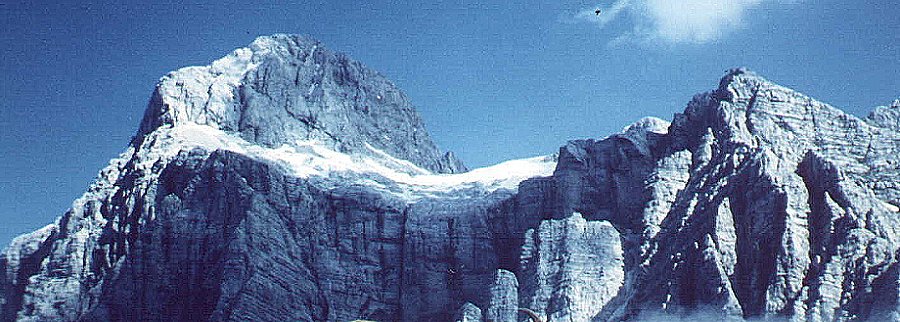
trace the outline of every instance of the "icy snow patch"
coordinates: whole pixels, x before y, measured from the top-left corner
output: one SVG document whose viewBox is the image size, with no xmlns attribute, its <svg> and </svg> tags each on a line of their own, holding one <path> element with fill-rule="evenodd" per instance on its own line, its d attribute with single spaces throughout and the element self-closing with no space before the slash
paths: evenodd
<svg viewBox="0 0 900 322">
<path fill-rule="evenodd" d="M 473 187 L 482 188 L 486 193 L 500 189 L 517 190 L 519 182 L 533 177 L 550 176 L 556 167 L 556 159 L 550 156 L 542 156 L 509 161 L 459 174 L 434 174 L 407 161 L 396 158 L 371 146 L 366 147 L 372 151 L 374 156 L 345 154 L 331 149 L 317 141 L 296 141 L 293 146 L 284 145 L 278 148 L 267 148 L 250 143 L 236 135 L 206 126 L 188 123 L 156 131 L 154 135 L 163 136 L 156 142 L 166 142 L 164 146 L 159 146 L 161 154 L 173 156 L 182 150 L 200 148 L 208 151 L 221 150 L 230 151 L 283 166 L 295 176 L 306 178 L 314 176 L 327 177 L 331 175 L 362 174 L 368 175 L 351 175 L 349 179 L 356 183 L 379 188 L 386 188 L 385 182 L 372 179 L 372 175 L 386 179 L 401 187 L 404 191 L 390 191 L 412 198 L 426 194 L 444 192 Z"/>
<path fill-rule="evenodd" d="M 890 211 L 895 212 L 900 212 L 900 207 L 897 206 L 893 204 L 883 201 L 881 201 L 882 205 Z"/>
</svg>

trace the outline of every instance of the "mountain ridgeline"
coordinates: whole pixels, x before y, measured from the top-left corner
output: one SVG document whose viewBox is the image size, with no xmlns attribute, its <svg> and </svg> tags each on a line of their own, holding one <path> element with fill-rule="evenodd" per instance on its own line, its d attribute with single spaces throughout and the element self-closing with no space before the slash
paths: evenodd
<svg viewBox="0 0 900 322">
<path fill-rule="evenodd" d="M 0 256 L 0 321 L 534 321 L 630 321 L 686 319 L 823 321 L 900 320 L 900 99 L 860 119 L 742 69 L 729 70 L 713 91 L 696 95 L 671 123 L 647 117 L 604 139 L 569 141 L 554 155 L 512 161 L 469 171 L 450 153 L 440 153 L 406 95 L 382 75 L 306 36 L 276 35 L 263 37 L 208 66 L 182 68 L 163 77 L 156 87 L 138 131 L 127 150 L 105 167 L 91 186 L 57 222 L 15 239 Z"/>
</svg>

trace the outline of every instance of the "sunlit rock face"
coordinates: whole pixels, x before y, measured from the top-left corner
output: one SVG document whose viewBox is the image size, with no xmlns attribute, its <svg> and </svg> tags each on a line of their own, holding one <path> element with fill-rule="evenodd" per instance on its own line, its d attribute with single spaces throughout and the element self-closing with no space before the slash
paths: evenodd
<svg viewBox="0 0 900 322">
<path fill-rule="evenodd" d="M 306 36 L 279 35 L 263 37 L 208 66 L 183 68 L 160 79 L 139 130 L 128 149 L 103 170 L 85 194 L 56 223 L 16 239 L 0 257 L 0 321 L 353 321 L 607 321 L 677 319 L 766 319 L 803 321 L 896 320 L 900 314 L 900 268 L 897 264 L 900 192 L 900 101 L 859 119 L 742 69 L 729 70 L 714 91 L 697 95 L 671 123 L 647 117 L 604 139 L 568 141 L 555 155 L 510 161 L 468 172 L 451 154 L 439 153 L 407 97 L 383 76 Z"/>
<path fill-rule="evenodd" d="M 367 145 L 432 171 L 446 173 L 465 172 L 465 167 L 451 154 L 442 154 L 435 146 L 420 117 L 408 97 L 387 78 L 344 54 L 331 51 L 315 39 L 293 35 L 275 35 L 258 38 L 246 48 L 241 48 L 208 66 L 182 68 L 163 77 L 157 85 L 139 131 L 139 137 L 161 127 L 195 123 L 238 134 L 249 142 L 268 147 L 293 146 L 298 141 L 314 141 L 342 152 L 369 153 Z"/>
<path fill-rule="evenodd" d="M 546 219 L 535 229 L 530 229 L 526 236 L 521 261 L 520 280 L 523 307 L 529 308 L 553 321 L 590 321 L 618 293 L 624 281 L 624 269 L 620 235 L 612 225 L 604 221 L 587 221 L 577 212 L 564 219 Z"/>
<path fill-rule="evenodd" d="M 766 80 L 746 70 L 733 70 L 724 78 L 716 91 L 695 97 L 684 113 L 677 115 L 670 131 L 673 151 L 688 150 L 693 156 L 689 179 L 664 220 L 653 249 L 647 255 L 647 274 L 639 280 L 629 304 L 633 309 L 657 307 L 680 313 L 695 310 L 719 310 L 723 315 L 796 318 L 804 316 L 811 320 L 837 320 L 864 319 L 882 309 L 872 303 L 874 298 L 881 298 L 874 289 L 885 286 L 880 280 L 896 263 L 898 215 L 891 186 L 879 184 L 878 178 L 897 174 L 897 133 L 876 123 L 861 120 Z"/>
</svg>

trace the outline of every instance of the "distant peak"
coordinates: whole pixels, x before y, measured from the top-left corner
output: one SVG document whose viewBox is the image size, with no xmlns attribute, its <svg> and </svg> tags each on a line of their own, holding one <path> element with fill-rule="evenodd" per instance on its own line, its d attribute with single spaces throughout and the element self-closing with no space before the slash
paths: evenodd
<svg viewBox="0 0 900 322">
<path fill-rule="evenodd" d="M 670 122 L 654 117 L 645 117 L 624 128 L 620 134 L 616 134 L 615 136 L 626 139 L 632 142 L 637 149 L 643 154 L 648 156 L 651 155 L 655 138 L 668 133 Z"/>
<path fill-rule="evenodd" d="M 293 56 L 297 54 L 297 49 L 305 49 L 310 48 L 325 49 L 325 46 L 318 40 L 308 35 L 294 34 L 272 34 L 274 35 L 258 36 L 247 48 L 257 53 L 271 53 L 278 54 L 282 56 Z"/>
<path fill-rule="evenodd" d="M 896 99 L 888 106 L 880 106 L 875 108 L 865 119 L 869 123 L 880 127 L 893 129 L 896 130 L 900 130 L 900 99 Z"/>
<path fill-rule="evenodd" d="M 756 73 L 745 67 L 739 67 L 726 70 L 725 74 L 721 79 L 719 85 L 719 89 L 722 90 L 726 89 L 730 86 L 736 85 L 747 86 L 755 86 L 761 83 L 768 82 L 767 80 Z"/>
<path fill-rule="evenodd" d="M 726 77 L 728 76 L 749 75 L 757 76 L 757 74 L 748 68 L 746 67 L 735 67 L 737 68 L 733 68 L 726 70 Z"/>
<path fill-rule="evenodd" d="M 648 133 L 666 134 L 670 125 L 668 121 L 655 117 L 645 117 L 623 128 L 622 133 L 625 134 L 637 134 L 644 135 Z"/>
<path fill-rule="evenodd" d="M 277 34 L 259 36 L 250 44 L 253 46 L 268 44 L 274 42 L 300 44 L 310 43 L 319 44 L 320 42 L 312 36 L 304 34 L 297 34 L 275 33 Z"/>
</svg>

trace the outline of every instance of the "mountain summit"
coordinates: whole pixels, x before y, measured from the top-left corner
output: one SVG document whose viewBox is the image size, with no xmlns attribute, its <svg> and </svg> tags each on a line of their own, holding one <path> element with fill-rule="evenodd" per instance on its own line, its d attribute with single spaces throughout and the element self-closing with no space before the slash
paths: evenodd
<svg viewBox="0 0 900 322">
<path fill-rule="evenodd" d="M 671 123 L 647 117 L 602 140 L 570 140 L 556 154 L 512 161 L 467 172 L 452 155 L 439 153 L 406 96 L 384 77 L 304 36 L 277 35 L 261 38 L 206 67 L 185 67 L 160 79 L 135 139 L 121 156 L 112 160 L 82 197 L 55 223 L 15 239 L 0 257 L 0 321 L 353 321 L 520 321 L 528 316 L 549 321 L 637 321 L 663 318 L 745 320 L 839 321 L 900 320 L 900 100 L 860 119 L 743 69 L 729 70 L 712 91 L 696 95 Z"/>
<path fill-rule="evenodd" d="M 450 153 L 441 154 L 431 139 L 420 117 L 407 96 L 388 79 L 344 54 L 332 52 L 316 40 L 305 36 L 280 34 L 258 38 L 246 48 L 241 48 L 208 66 L 182 68 L 163 77 L 157 85 L 139 131 L 139 137 L 160 127 L 191 123 L 208 126 L 222 131 L 239 133 L 243 139 L 262 146 L 275 147 L 313 141 L 343 152 L 370 153 L 368 145 L 429 170 L 442 173 L 464 172 L 466 167 Z"/>
</svg>

